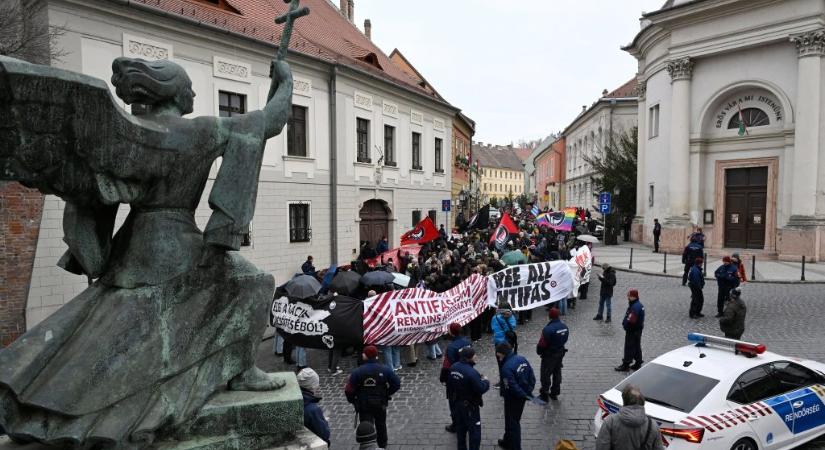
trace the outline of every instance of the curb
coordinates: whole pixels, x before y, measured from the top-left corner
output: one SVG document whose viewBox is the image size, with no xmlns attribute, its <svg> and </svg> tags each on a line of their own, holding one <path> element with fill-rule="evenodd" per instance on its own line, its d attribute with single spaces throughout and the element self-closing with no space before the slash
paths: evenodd
<svg viewBox="0 0 825 450">
<path fill-rule="evenodd" d="M 772 284 L 795 285 L 825 285 L 825 281 L 812 281 L 790 280 L 748 280 L 747 283 L 762 284 Z M 611 265 L 616 271 L 622 272 L 642 274 L 643 275 L 656 276 L 664 278 L 681 278 L 681 275 L 669 274 L 624 268 Z M 713 280 L 715 278 L 705 277 L 706 280 Z M 594 266 L 601 267 L 601 264 L 594 264 Z"/>
</svg>

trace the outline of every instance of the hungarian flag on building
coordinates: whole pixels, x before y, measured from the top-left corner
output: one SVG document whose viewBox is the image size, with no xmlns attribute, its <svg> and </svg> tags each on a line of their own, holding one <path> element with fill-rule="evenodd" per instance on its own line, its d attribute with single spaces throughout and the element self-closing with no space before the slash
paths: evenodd
<svg viewBox="0 0 825 450">
<path fill-rule="evenodd" d="M 749 134 L 747 128 L 743 112 L 742 113 L 741 105 L 737 105 L 738 107 L 738 111 L 739 125 L 738 134 L 739 136 L 743 136 L 747 134 Z"/>
<path fill-rule="evenodd" d="M 492 235 L 489 242 L 491 244 L 495 243 L 496 247 L 500 249 L 503 248 L 506 243 L 509 239 L 511 233 L 514 234 L 519 232 L 518 228 L 514 222 L 513 222 L 508 213 L 504 213 L 502 216 L 499 224 L 495 231 Z"/>
<path fill-rule="evenodd" d="M 439 235 L 438 231 L 430 218 L 431 217 L 426 217 L 417 224 L 415 228 L 405 233 L 401 238 L 401 246 L 413 244 L 423 244 L 431 241 L 437 239 Z"/>
</svg>

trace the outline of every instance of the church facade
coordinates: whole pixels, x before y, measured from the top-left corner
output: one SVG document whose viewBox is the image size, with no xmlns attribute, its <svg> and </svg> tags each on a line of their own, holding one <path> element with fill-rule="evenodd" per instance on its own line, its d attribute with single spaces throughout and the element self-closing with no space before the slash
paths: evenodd
<svg viewBox="0 0 825 450">
<path fill-rule="evenodd" d="M 704 229 L 707 249 L 719 252 L 743 249 L 745 253 L 790 260 L 822 260 L 825 256 L 825 69 L 825 3 L 815 0 L 670 0 L 659 10 L 642 16 L 642 29 L 625 50 L 638 59 L 638 92 L 639 159 L 637 193 L 637 213 L 633 239 L 651 243 L 654 217 L 663 222 L 662 243 L 665 250 L 681 252 L 690 233 L 698 226 Z"/>
<path fill-rule="evenodd" d="M 451 198 L 451 151 L 453 120 L 459 109 L 422 89 L 391 62 L 353 22 L 354 9 L 351 1 L 342 1 L 343 11 L 327 0 L 304 0 L 312 14 L 297 21 L 287 60 L 294 74 L 293 117 L 281 134 L 268 141 L 261 171 L 256 213 L 241 253 L 258 267 L 273 274 L 280 285 L 299 270 L 309 254 L 319 270 L 334 264 L 344 265 L 356 258 L 364 241 L 374 243 L 386 235 L 391 246 L 397 246 L 401 235 L 429 214 L 437 224 L 445 223 L 440 201 Z M 229 116 L 261 108 L 270 87 L 269 64 L 276 51 L 281 29 L 272 20 L 289 6 L 283 2 L 186 0 L 141 1 L 48 0 L 48 20 L 67 29 L 58 44 L 68 55 L 53 65 L 110 81 L 112 60 L 122 56 L 147 59 L 169 59 L 185 67 L 196 94 L 193 115 Z M 46 195 L 26 306 L 26 324 L 29 328 L 58 309 L 87 286 L 87 278 L 69 274 L 55 265 L 66 247 L 62 240 L 63 201 Z M 201 228 L 209 218 L 208 193 L 218 168 L 217 162 L 195 218 Z M 118 213 L 121 224 L 129 208 L 123 205 Z"/>
</svg>

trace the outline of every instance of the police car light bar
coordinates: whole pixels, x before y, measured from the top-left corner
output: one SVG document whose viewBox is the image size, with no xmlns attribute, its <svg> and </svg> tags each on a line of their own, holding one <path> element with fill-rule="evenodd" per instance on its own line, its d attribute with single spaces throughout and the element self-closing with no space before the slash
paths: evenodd
<svg viewBox="0 0 825 450">
<path fill-rule="evenodd" d="M 755 356 L 764 353 L 767 347 L 763 344 L 757 344 L 726 338 L 696 333 L 688 333 L 688 341 L 695 342 L 697 346 L 704 346 L 711 345 L 733 349 L 738 353 L 742 353 L 748 356 Z"/>
</svg>

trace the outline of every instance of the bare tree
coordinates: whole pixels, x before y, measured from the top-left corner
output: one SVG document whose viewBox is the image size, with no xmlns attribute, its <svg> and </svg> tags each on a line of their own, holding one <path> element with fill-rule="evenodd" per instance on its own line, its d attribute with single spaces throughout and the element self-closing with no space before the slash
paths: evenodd
<svg viewBox="0 0 825 450">
<path fill-rule="evenodd" d="M 59 38 L 67 31 L 64 26 L 50 26 L 45 2 L 38 0 L 0 0 L 0 54 L 40 64 L 48 64 L 53 61 L 58 61 L 67 54 L 58 45 Z"/>
</svg>

